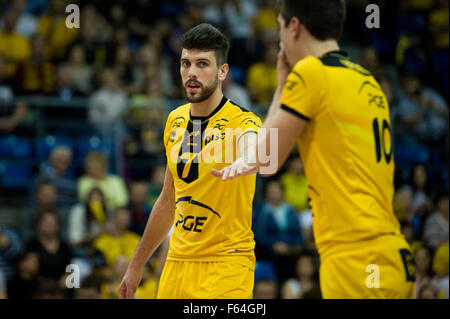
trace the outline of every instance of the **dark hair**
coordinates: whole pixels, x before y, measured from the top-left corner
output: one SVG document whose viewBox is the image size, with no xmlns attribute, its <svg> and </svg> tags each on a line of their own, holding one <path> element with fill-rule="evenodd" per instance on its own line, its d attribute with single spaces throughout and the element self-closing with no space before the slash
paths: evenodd
<svg viewBox="0 0 450 319">
<path fill-rule="evenodd" d="M 344 0 L 279 0 L 278 5 L 279 11 L 287 26 L 293 16 L 297 17 L 300 21 L 314 37 L 320 40 L 334 39 L 339 40 L 342 34 L 346 15 L 346 8 Z"/>
<path fill-rule="evenodd" d="M 182 47 L 189 50 L 192 49 L 197 49 L 205 51 L 214 51 L 215 53 L 217 64 L 219 66 L 227 62 L 228 53 L 230 45 L 228 40 L 226 36 L 216 28 L 210 24 L 206 23 L 202 23 L 192 28 L 185 33 L 182 42 Z"/>
</svg>

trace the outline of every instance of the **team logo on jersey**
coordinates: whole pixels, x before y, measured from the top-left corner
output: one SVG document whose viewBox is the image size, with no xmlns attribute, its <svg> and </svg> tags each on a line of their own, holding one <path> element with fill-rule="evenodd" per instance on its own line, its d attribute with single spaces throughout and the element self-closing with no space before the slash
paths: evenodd
<svg viewBox="0 0 450 319">
<path fill-rule="evenodd" d="M 177 128 L 181 127 L 182 124 L 186 121 L 184 117 L 178 117 L 174 119 L 170 124 L 171 127 L 173 128 Z"/>
<path fill-rule="evenodd" d="M 222 118 L 217 120 L 216 120 L 212 122 L 212 128 L 216 129 L 223 130 L 229 122 L 227 119 Z"/>
<path fill-rule="evenodd" d="M 249 125 L 251 124 L 257 126 L 257 127 L 261 127 L 261 124 L 257 122 L 254 118 L 250 117 L 245 118 L 243 121 L 242 120 L 240 124 Z"/>
<path fill-rule="evenodd" d="M 204 216 L 185 216 L 185 218 L 182 214 L 178 214 L 179 217 L 175 224 L 175 227 L 181 226 L 184 230 L 188 231 L 197 232 L 202 232 L 202 229 L 204 225 L 208 218 Z"/>
</svg>

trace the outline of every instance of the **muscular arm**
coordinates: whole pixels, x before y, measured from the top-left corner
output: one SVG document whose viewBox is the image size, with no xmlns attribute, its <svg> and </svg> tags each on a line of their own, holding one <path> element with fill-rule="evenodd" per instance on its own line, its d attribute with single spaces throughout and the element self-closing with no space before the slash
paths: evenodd
<svg viewBox="0 0 450 319">
<path fill-rule="evenodd" d="M 163 189 L 154 206 L 151 213 L 141 240 L 137 247 L 129 266 L 130 269 L 142 269 L 150 257 L 165 238 L 171 227 L 173 222 L 175 209 L 175 196 L 173 180 L 170 170 L 166 167 L 165 179 Z"/>
</svg>

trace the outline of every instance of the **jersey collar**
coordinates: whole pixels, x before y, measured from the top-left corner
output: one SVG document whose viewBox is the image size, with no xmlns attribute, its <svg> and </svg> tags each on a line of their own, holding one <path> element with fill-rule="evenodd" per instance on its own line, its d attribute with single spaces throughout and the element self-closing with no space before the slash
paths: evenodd
<svg viewBox="0 0 450 319">
<path fill-rule="evenodd" d="M 335 51 L 330 51 L 324 54 L 321 58 L 325 58 L 331 56 L 337 56 L 341 57 L 348 58 L 348 55 L 346 51 L 340 50 L 333 50 Z"/>
<path fill-rule="evenodd" d="M 222 109 L 222 108 L 226 103 L 228 100 L 224 95 L 221 101 L 217 107 L 207 116 L 202 117 L 198 116 L 192 116 L 191 113 L 190 109 L 189 111 L 189 117 L 190 117 L 189 121 L 191 122 L 194 120 L 200 120 L 202 123 L 208 120 Z"/>
</svg>

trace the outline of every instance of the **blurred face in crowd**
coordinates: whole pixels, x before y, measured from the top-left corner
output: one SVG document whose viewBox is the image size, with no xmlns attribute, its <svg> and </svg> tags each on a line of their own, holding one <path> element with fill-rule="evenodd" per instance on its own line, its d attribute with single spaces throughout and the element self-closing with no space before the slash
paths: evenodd
<svg viewBox="0 0 450 319">
<path fill-rule="evenodd" d="M 297 273 L 299 278 L 307 278 L 311 279 L 313 276 L 315 271 L 313 259 L 311 256 L 303 256 L 298 259 L 297 264 Z"/>
<path fill-rule="evenodd" d="M 435 290 L 431 287 L 429 286 L 425 286 L 421 291 L 419 296 L 419 299 L 437 299 L 437 295 Z"/>
<path fill-rule="evenodd" d="M 58 148 L 53 151 L 51 155 L 50 161 L 53 168 L 58 176 L 64 176 L 66 172 L 72 161 L 72 154 L 70 150 L 66 148 L 62 147 L 63 148 Z"/>
<path fill-rule="evenodd" d="M 270 184 L 267 186 L 266 193 L 266 198 L 269 203 L 274 206 L 276 206 L 280 205 L 283 201 L 283 190 L 280 182 L 278 181 L 273 181 L 268 183 Z"/>
<path fill-rule="evenodd" d="M 228 65 L 224 64 L 220 67 L 217 66 L 216 57 L 214 51 L 203 51 L 195 49 L 188 50 L 183 48 L 181 56 L 181 62 L 180 71 L 182 80 L 184 87 L 187 100 L 192 103 L 199 103 L 208 99 L 219 87 L 219 83 L 224 81 L 228 72 Z"/>
<path fill-rule="evenodd" d="M 447 195 L 441 196 L 437 204 L 437 208 L 438 212 L 448 220 L 449 216 L 449 198 L 448 193 Z"/>
<path fill-rule="evenodd" d="M 152 178 L 152 183 L 154 187 L 158 188 L 162 188 L 164 183 L 165 173 L 165 166 L 161 165 L 157 166 L 159 167 L 156 167 L 153 173 Z"/>
<path fill-rule="evenodd" d="M 431 261 L 430 253 L 427 249 L 423 247 L 416 251 L 415 257 L 416 265 L 416 269 L 417 273 L 426 274 L 428 271 Z"/>
<path fill-rule="evenodd" d="M 422 189 L 425 187 L 427 180 L 427 174 L 424 166 L 420 165 L 421 166 L 417 166 L 414 171 L 414 183 L 417 189 Z"/>
<path fill-rule="evenodd" d="M 80 46 L 75 46 L 72 50 L 70 54 L 70 62 L 74 65 L 81 65 L 85 64 L 85 53 L 82 47 Z"/>
<path fill-rule="evenodd" d="M 131 224 L 131 219 L 130 212 L 126 209 L 122 208 L 122 209 L 117 210 L 114 216 L 115 228 L 117 232 L 121 233 L 127 231 Z"/>
<path fill-rule="evenodd" d="M 362 50 L 360 62 L 362 66 L 372 72 L 377 69 L 379 64 L 378 60 L 378 56 L 377 53 L 373 47 L 367 47 Z"/>
<path fill-rule="evenodd" d="M 43 184 L 38 187 L 36 197 L 37 203 L 39 207 L 45 208 L 49 208 L 53 207 L 55 203 L 57 198 L 57 194 L 56 189 L 52 184 Z"/>
<path fill-rule="evenodd" d="M 130 189 L 130 200 L 135 204 L 140 204 L 140 205 L 144 204 L 147 200 L 149 192 L 149 187 L 148 183 L 144 182 L 136 182 L 131 184 Z"/>
<path fill-rule="evenodd" d="M 289 163 L 289 171 L 293 174 L 297 176 L 303 175 L 304 173 L 303 165 L 301 159 L 298 157 L 294 157 Z"/>
<path fill-rule="evenodd" d="M 101 191 L 97 189 L 93 189 L 90 193 L 88 197 L 88 202 L 97 202 L 104 203 L 104 197 Z"/>
<path fill-rule="evenodd" d="M 106 70 L 108 71 L 104 71 L 102 78 L 102 83 L 104 88 L 112 91 L 117 89 L 118 87 L 118 81 L 115 73 L 111 70 Z"/>
<path fill-rule="evenodd" d="M 419 78 L 415 76 L 405 76 L 402 80 L 402 87 L 406 95 L 410 97 L 411 98 L 416 98 L 420 97 L 421 89 L 421 84 Z"/>
<path fill-rule="evenodd" d="M 391 81 L 386 78 L 384 78 L 380 80 L 380 85 L 384 93 L 389 104 L 392 104 L 394 97 L 394 95 Z"/>
<path fill-rule="evenodd" d="M 277 297 L 277 290 L 276 283 L 272 281 L 266 280 L 261 280 L 255 285 L 254 294 L 254 299 L 276 299 Z"/>
<path fill-rule="evenodd" d="M 45 237 L 50 237 L 55 236 L 58 234 L 59 228 L 58 220 L 55 214 L 51 213 L 44 213 L 44 215 L 40 218 L 38 226 L 38 230 L 39 234 Z"/>
<path fill-rule="evenodd" d="M 19 263 L 18 265 L 19 271 L 19 273 L 24 274 L 30 276 L 34 276 L 38 274 L 39 270 L 39 258 L 36 252 L 28 252 Z"/>
<path fill-rule="evenodd" d="M 105 177 L 107 170 L 106 163 L 106 159 L 100 155 L 88 155 L 88 156 L 85 161 L 85 166 L 86 174 L 91 177 L 97 179 L 101 179 Z"/>
</svg>

